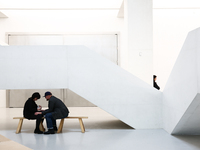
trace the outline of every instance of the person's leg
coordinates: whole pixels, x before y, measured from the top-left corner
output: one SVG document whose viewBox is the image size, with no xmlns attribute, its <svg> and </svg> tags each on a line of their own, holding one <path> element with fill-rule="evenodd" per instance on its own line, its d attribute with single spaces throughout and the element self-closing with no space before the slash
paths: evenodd
<svg viewBox="0 0 200 150">
<path fill-rule="evenodd" d="M 52 129 L 53 128 L 53 124 L 52 120 L 53 118 L 51 113 L 48 113 L 45 115 L 47 126 L 48 129 Z"/>
<path fill-rule="evenodd" d="M 36 115 L 36 129 L 39 129 L 40 122 L 42 121 L 42 115 L 40 114 L 38 115 Z"/>
<path fill-rule="evenodd" d="M 59 130 L 57 128 L 56 121 L 53 117 L 52 119 L 52 122 L 54 131 L 55 131 Z"/>
<path fill-rule="evenodd" d="M 41 122 L 43 119 L 42 120 L 43 115 L 41 114 L 37 115 L 36 116 L 36 126 L 35 133 L 42 133 L 44 132 L 40 131 L 39 127 Z"/>
<path fill-rule="evenodd" d="M 29 118 L 26 119 L 32 120 L 36 120 L 36 126 L 34 132 L 35 133 L 42 134 L 43 132 L 39 130 L 39 126 L 43 116 L 41 115 L 33 115 L 35 114 L 31 115 L 30 114 Z"/>
<path fill-rule="evenodd" d="M 45 116 L 48 130 L 47 132 L 44 132 L 44 134 L 54 134 L 55 132 L 53 128 L 53 123 L 56 123 L 53 121 L 54 119 L 51 113 L 47 113 Z"/>
<path fill-rule="evenodd" d="M 52 116 L 52 121 L 53 127 L 56 126 L 56 121 Z"/>
</svg>

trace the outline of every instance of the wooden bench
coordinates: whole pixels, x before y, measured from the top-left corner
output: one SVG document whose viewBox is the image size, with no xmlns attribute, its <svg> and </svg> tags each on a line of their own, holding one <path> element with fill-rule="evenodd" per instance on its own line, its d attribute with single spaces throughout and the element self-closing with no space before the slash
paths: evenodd
<svg viewBox="0 0 200 150">
<path fill-rule="evenodd" d="M 79 121 L 82 133 L 86 132 L 85 131 L 85 129 L 82 119 L 86 119 L 89 117 L 82 117 L 72 116 L 68 116 L 68 117 L 61 119 L 60 124 L 58 128 L 57 134 L 58 133 L 62 132 L 63 125 L 64 123 L 64 119 L 78 119 Z"/>
<path fill-rule="evenodd" d="M 86 132 L 85 131 L 85 129 L 82 119 L 86 119 L 89 117 L 80 117 L 74 116 L 71 116 L 61 119 L 58 129 L 57 133 L 61 133 L 62 131 L 63 126 L 64 122 L 64 119 L 78 119 L 79 121 L 82 133 Z M 24 119 L 28 119 L 27 118 L 21 117 L 15 117 L 12 119 L 19 119 L 18 128 L 17 126 L 16 134 L 20 133 L 21 131 L 22 126 L 23 122 Z M 45 130 L 41 121 L 40 126 L 40 130 L 44 132 Z"/>
<path fill-rule="evenodd" d="M 12 119 L 19 119 L 18 127 L 17 128 L 16 133 L 17 135 L 20 131 L 21 133 L 21 130 L 23 122 L 24 119 L 28 119 L 27 118 L 21 117 L 15 117 Z M 40 129 L 40 130 L 44 132 L 45 130 L 43 126 L 42 120 L 39 127 Z"/>
</svg>

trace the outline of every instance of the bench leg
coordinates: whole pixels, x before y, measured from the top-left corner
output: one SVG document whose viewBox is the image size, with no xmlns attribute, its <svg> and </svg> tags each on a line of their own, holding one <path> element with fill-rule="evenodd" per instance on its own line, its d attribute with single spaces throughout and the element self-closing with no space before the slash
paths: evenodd
<svg viewBox="0 0 200 150">
<path fill-rule="evenodd" d="M 39 127 L 40 131 L 46 132 L 45 131 L 43 124 L 43 121 L 41 121 Z"/>
<path fill-rule="evenodd" d="M 79 121 L 82 133 L 86 132 L 85 131 L 85 128 L 83 123 L 82 118 L 79 118 Z"/>
<path fill-rule="evenodd" d="M 62 131 L 63 126 L 64 122 L 64 118 L 62 119 L 61 119 L 59 127 L 57 133 L 61 133 Z"/>
<path fill-rule="evenodd" d="M 19 132 L 21 132 L 22 125 L 23 123 L 23 119 L 20 119 L 19 122 L 16 132 L 17 135 Z"/>
</svg>

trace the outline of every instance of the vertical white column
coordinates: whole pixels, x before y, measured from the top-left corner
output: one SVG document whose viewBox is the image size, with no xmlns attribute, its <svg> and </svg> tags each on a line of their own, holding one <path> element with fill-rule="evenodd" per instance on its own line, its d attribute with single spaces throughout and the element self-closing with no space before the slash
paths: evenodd
<svg viewBox="0 0 200 150">
<path fill-rule="evenodd" d="M 153 28 L 152 7 L 152 0 L 125 0 L 124 3 L 124 18 L 126 30 L 127 43 L 129 66 L 129 71 L 133 74 L 146 82 L 150 84 L 152 84 L 153 68 Z"/>
</svg>

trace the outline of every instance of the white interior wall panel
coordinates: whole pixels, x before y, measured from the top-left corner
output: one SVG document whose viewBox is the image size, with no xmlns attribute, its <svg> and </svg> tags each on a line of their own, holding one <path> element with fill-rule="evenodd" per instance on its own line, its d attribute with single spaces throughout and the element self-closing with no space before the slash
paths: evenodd
<svg viewBox="0 0 200 150">
<path fill-rule="evenodd" d="M 175 134 L 200 134 L 199 129 L 200 131 L 200 124 L 199 115 L 200 109 L 199 104 L 200 106 L 199 93 L 200 85 L 199 81 L 200 75 L 200 67 L 199 69 L 200 59 L 200 27 L 198 29 L 191 31 L 188 35 L 183 46 L 174 66 L 171 73 L 165 88 L 163 92 L 164 99 L 163 100 L 163 121 L 164 129 L 170 133 Z"/>
<path fill-rule="evenodd" d="M 55 89 L 61 88 L 65 88 L 68 84 L 67 75 L 67 60 L 66 62 L 67 53 L 66 48 L 62 46 L 56 46 L 56 48 L 51 46 L 14 46 L 1 46 L 0 64 L 1 72 L 1 81 L 2 79 L 1 85 L 4 85 L 5 87 L 1 86 L 0 88 L 3 89 L 48 89 L 53 86 Z"/>
<path fill-rule="evenodd" d="M 88 34 L 90 35 L 84 34 L 80 34 L 82 35 L 76 34 L 72 34 L 54 35 L 50 35 L 52 34 L 46 35 L 23 34 L 16 35 L 14 34 L 9 34 L 8 38 L 9 44 L 10 45 L 83 45 L 96 52 L 102 56 L 108 59 L 117 64 L 118 62 L 118 38 L 117 34 Z"/>
<path fill-rule="evenodd" d="M 92 50 L 93 50 L 102 56 L 108 59 L 117 64 L 118 64 L 118 56 L 117 42 L 118 38 L 117 35 L 113 34 L 115 35 L 65 35 L 64 38 L 64 45 L 83 45 L 87 47 Z"/>
<path fill-rule="evenodd" d="M 64 35 L 58 34 L 9 34 L 8 39 L 9 45 L 84 45 L 90 49 L 96 52 L 102 56 L 108 59 L 117 64 L 118 62 L 118 51 L 117 47 L 118 47 L 117 41 L 118 39 L 117 35 L 113 34 L 88 34 L 90 35 L 84 34 L 62 34 Z M 69 89 L 51 89 L 51 92 L 57 95 L 64 101 L 67 106 L 74 107 L 81 107 L 85 106 L 90 107 L 95 105 L 89 102 Z M 38 91 L 42 93 L 43 95 L 44 91 L 45 90 L 37 89 L 34 90 L 32 89 L 28 90 L 16 90 L 12 91 L 12 90 L 8 91 L 9 97 L 7 99 L 9 106 L 7 107 L 23 107 L 24 103 L 28 96 L 29 98 L 33 92 Z M 47 106 L 47 103 L 45 103 L 37 102 L 42 104 L 43 106 Z M 18 97 L 17 98 L 13 95 L 18 95 Z M 64 93 L 62 94 L 59 93 Z"/>
<path fill-rule="evenodd" d="M 71 90 L 121 120 L 127 124 L 137 129 L 161 128 L 162 126 L 161 99 L 162 93 L 143 81 L 124 70 L 112 62 L 83 46 L 8 46 L 4 47 L 0 47 L 0 67 L 2 71 L 0 75 L 0 89 L 54 89 L 67 88 Z"/>
<path fill-rule="evenodd" d="M 63 37 L 59 35 L 40 35 L 42 36 L 38 35 L 12 35 L 12 34 L 8 36 L 8 44 L 11 45 L 63 45 Z"/>
</svg>

